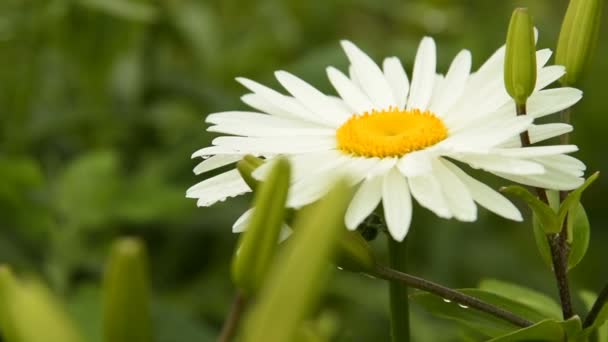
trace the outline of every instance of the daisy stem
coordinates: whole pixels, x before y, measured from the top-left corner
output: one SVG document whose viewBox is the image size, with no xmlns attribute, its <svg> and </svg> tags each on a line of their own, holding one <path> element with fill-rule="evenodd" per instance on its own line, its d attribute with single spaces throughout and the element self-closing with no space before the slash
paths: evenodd
<svg viewBox="0 0 608 342">
<path fill-rule="evenodd" d="M 552 263 L 558 289 L 562 310 L 563 318 L 568 319 L 574 315 L 572 307 L 571 299 L 567 275 L 567 268 L 568 250 L 566 242 L 567 238 L 567 220 L 566 218 L 560 233 L 547 235 L 547 239 L 550 249 L 552 259 Z M 520 136 L 522 147 L 526 147 L 531 145 L 528 131 L 524 131 Z M 539 188 L 535 188 L 539 197 L 544 203 L 549 204 L 545 189 Z M 517 115 L 526 115 L 527 113 L 525 104 L 516 104 Z M 568 123 L 570 119 L 570 112 L 567 110 L 562 112 L 562 119 Z M 566 136 L 561 138 L 563 143 L 568 143 L 570 137 Z M 560 197 L 564 197 L 568 193 L 560 192 Z"/>
<path fill-rule="evenodd" d="M 533 325 L 534 323 L 503 309 L 458 291 L 443 286 L 421 278 L 392 269 L 382 265 L 376 265 L 372 275 L 382 279 L 389 280 L 393 282 L 399 282 L 407 285 L 436 295 L 442 298 L 489 314 L 520 327 L 527 327 Z"/>
<path fill-rule="evenodd" d="M 408 289 L 404 282 L 391 278 L 389 284 L 390 305 L 391 319 L 391 336 L 393 342 L 410 342 L 409 316 Z M 388 236 L 389 250 L 389 259 L 391 268 L 401 272 L 406 272 L 407 254 L 407 248 L 406 243 L 407 239 L 401 242 L 397 242 Z"/>
<path fill-rule="evenodd" d="M 585 319 L 583 324 L 583 328 L 591 327 L 595 321 L 599 313 L 608 301 L 608 284 L 606 284 L 597 298 L 590 311 Z"/>
<path fill-rule="evenodd" d="M 232 341 L 234 337 L 238 327 L 240 320 L 246 306 L 246 299 L 241 292 L 237 292 L 231 306 L 230 311 L 224 323 L 220 334 L 217 340 L 219 342 L 227 342 Z"/>
</svg>

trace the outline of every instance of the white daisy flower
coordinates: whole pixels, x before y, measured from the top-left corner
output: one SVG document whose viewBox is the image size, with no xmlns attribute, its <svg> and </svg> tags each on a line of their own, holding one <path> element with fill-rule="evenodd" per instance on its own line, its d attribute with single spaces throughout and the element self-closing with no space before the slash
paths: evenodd
<svg viewBox="0 0 608 342">
<path fill-rule="evenodd" d="M 543 89 L 566 73 L 562 66 L 545 66 L 551 54 L 548 49 L 537 51 L 538 77 L 536 90 L 528 100 L 528 116 L 516 116 L 514 104 L 503 86 L 504 47 L 500 48 L 477 72 L 471 72 L 471 53 L 465 49 L 457 55 L 445 75 L 436 73 L 436 48 L 433 39 L 427 37 L 421 41 L 415 60 L 411 82 L 397 57 L 387 57 L 381 67 L 351 42 L 343 41 L 342 46 L 350 62 L 348 76 L 333 67 L 327 68 L 327 74 L 339 97 L 326 95 L 299 78 L 285 71 L 276 72 L 277 79 L 290 95 L 285 95 L 246 78 L 236 79 L 252 92 L 241 99 L 257 111 L 233 111 L 210 114 L 205 121 L 211 124 L 207 131 L 229 134 L 214 139 L 211 146 L 196 151 L 192 156 L 207 158 L 194 168 L 196 175 L 236 162 L 247 153 L 270 158 L 280 154 L 290 158 L 294 173 L 287 206 L 298 208 L 319 199 L 327 191 L 334 175 L 345 173 L 358 188 L 345 216 L 345 225 L 353 231 L 381 202 L 389 232 L 395 240 L 402 241 L 409 230 L 412 214 L 412 198 L 441 218 L 474 221 L 477 217 L 476 203 L 505 218 L 519 221 L 523 219 L 517 208 L 502 195 L 464 172 L 456 162 L 489 172 L 514 182 L 555 190 L 571 190 L 581 185 L 585 165 L 567 154 L 578 150 L 575 145 L 521 147 L 519 134 L 528 131 L 533 144 L 571 131 L 573 127 L 564 123 L 533 124 L 533 120 L 568 108 L 581 99 L 582 92 L 573 88 Z M 234 168 L 188 188 L 187 197 L 198 199 L 198 206 L 206 206 L 251 191 Z M 245 212 L 234 227 L 235 231 L 241 231 L 249 213 Z M 254 177 L 262 179 L 269 163 L 254 171 Z"/>
</svg>

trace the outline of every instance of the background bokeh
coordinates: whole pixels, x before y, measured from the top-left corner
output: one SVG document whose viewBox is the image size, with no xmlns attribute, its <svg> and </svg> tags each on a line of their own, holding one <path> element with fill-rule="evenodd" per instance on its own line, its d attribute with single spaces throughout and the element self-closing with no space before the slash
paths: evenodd
<svg viewBox="0 0 608 342">
<path fill-rule="evenodd" d="M 250 203 L 247 196 L 206 208 L 196 208 L 196 202 L 185 198 L 185 189 L 202 179 L 191 172 L 197 161 L 189 159 L 192 151 L 209 144 L 214 135 L 205 132 L 204 118 L 210 112 L 246 108 L 238 99 L 246 92 L 233 79 L 242 75 L 276 87 L 273 70 L 288 70 L 327 92 L 332 92 L 324 70 L 328 64 L 344 69 L 347 63 L 338 43 L 341 38 L 351 39 L 377 60 L 388 55 L 398 55 L 410 71 L 419 39 L 430 34 L 438 41 L 438 71 L 445 72 L 452 57 L 463 47 L 472 50 L 475 68 L 503 43 L 510 13 L 515 6 L 529 6 L 540 31 L 539 47 L 554 48 L 567 0 L 501 1 L 473 0 L 384 0 L 284 0 L 1 0 L 0 5 L 0 263 L 8 263 L 20 274 L 34 273 L 43 278 L 65 301 L 89 341 L 99 341 L 99 280 L 110 241 L 122 235 L 140 235 L 148 244 L 153 292 L 153 317 L 158 341 L 213 341 L 234 293 L 228 269 L 236 239 L 229 226 Z M 556 297 L 553 275 L 537 254 L 529 222 L 518 224 L 502 220 L 482 209 L 477 224 L 449 222 L 435 217 L 424 210 L 416 210 L 410 237 L 411 272 L 453 287 L 472 287 L 485 277 L 517 282 Z M 388 337 L 386 283 L 336 270 L 320 310 L 322 318 L 337 331 L 338 341 L 385 341 Z M 576 155 L 585 161 L 590 171 L 608 170 L 605 148 L 608 144 L 605 79 L 608 75 L 608 25 L 603 26 L 593 68 L 583 86 L 586 95 L 572 116 L 576 129 L 572 139 L 582 148 Z M 605 249 L 608 243 L 607 178 L 603 176 L 583 197 L 593 227 L 588 255 L 571 274 L 571 288 L 598 290 L 607 280 Z M 415 341 L 458 341 L 464 338 L 460 329 L 414 308 Z M 381 259 L 386 255 L 383 237 L 373 243 Z M 490 177 L 486 178 L 496 187 L 507 183 Z"/>
</svg>

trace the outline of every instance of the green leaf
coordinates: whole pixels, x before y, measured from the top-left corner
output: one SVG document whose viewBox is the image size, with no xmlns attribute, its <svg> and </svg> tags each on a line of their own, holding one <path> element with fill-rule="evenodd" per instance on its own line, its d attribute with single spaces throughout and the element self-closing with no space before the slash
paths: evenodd
<svg viewBox="0 0 608 342">
<path fill-rule="evenodd" d="M 525 341 L 561 341 L 565 335 L 562 327 L 556 320 L 548 319 L 537 323 L 529 327 L 521 329 L 515 331 L 490 340 L 487 342 L 502 342 Z"/>
<path fill-rule="evenodd" d="M 570 251 L 568 261 L 568 268 L 569 270 L 575 267 L 582 260 L 586 253 L 588 248 L 590 237 L 590 224 L 585 210 L 579 202 L 576 207 L 570 209 L 568 217 L 568 242 L 570 245 Z"/>
<path fill-rule="evenodd" d="M 515 331 L 518 327 L 504 320 L 484 312 L 471 308 L 465 308 L 453 302 L 447 302 L 443 299 L 435 295 L 423 292 L 419 292 L 410 296 L 411 300 L 437 316 L 457 321 L 477 330 L 487 336 L 494 337 L 500 336 Z M 514 313 L 533 322 L 537 322 L 546 318 L 543 314 L 528 306 L 506 297 L 490 292 L 478 289 L 461 289 L 459 291 Z"/>
<path fill-rule="evenodd" d="M 558 213 L 558 222 L 560 228 L 565 220 L 567 214 L 571 209 L 576 207 L 580 202 L 581 197 L 583 192 L 599 177 L 599 172 L 596 172 L 588 178 L 581 187 L 571 192 L 561 204 Z"/>
<path fill-rule="evenodd" d="M 248 296 L 256 292 L 265 278 L 275 255 L 278 244 L 279 236 L 285 216 L 285 208 L 290 181 L 290 164 L 285 158 L 278 158 L 273 164 L 269 174 L 265 181 L 257 188 L 254 201 L 254 208 L 246 231 L 241 237 L 233 259 L 232 268 L 232 276 L 236 286 Z"/>
<path fill-rule="evenodd" d="M 576 342 L 580 342 L 582 337 L 582 323 L 579 316 L 576 315 L 571 318 L 565 321 L 560 322 L 568 341 Z"/>
<path fill-rule="evenodd" d="M 155 20 L 157 16 L 157 9 L 151 5 L 144 2 L 127 0 L 79 0 L 79 3 L 84 6 L 116 17 L 134 21 L 151 22 Z"/>
<path fill-rule="evenodd" d="M 290 242 L 281 252 L 261 291 L 256 304 L 251 310 L 244 323 L 241 336 L 244 342 L 256 342 L 260 341 L 273 342 L 291 341 L 303 320 L 311 311 L 318 302 L 328 274 L 328 264 L 337 247 L 337 241 L 344 229 L 344 215 L 351 197 L 350 187 L 343 181 L 339 181 L 324 198 L 314 205 L 299 212 Z"/>
<path fill-rule="evenodd" d="M 533 214 L 532 220 L 533 228 L 533 232 L 536 244 L 541 257 L 547 266 L 551 269 L 553 268 L 552 259 L 550 248 L 545 231 L 544 231 L 540 222 L 537 216 Z"/>
<path fill-rule="evenodd" d="M 483 290 L 511 298 L 517 298 L 518 302 L 534 309 L 548 318 L 560 319 L 562 315 L 562 311 L 560 306 L 555 300 L 544 294 L 531 289 L 514 284 L 494 279 L 486 279 L 480 283 L 479 288 Z"/>
<path fill-rule="evenodd" d="M 541 201 L 535 196 L 531 194 L 528 190 L 520 186 L 514 185 L 501 188 L 501 191 L 518 197 L 524 201 L 532 210 L 537 217 L 543 229 L 546 234 L 557 233 L 560 231 L 561 227 L 558 223 L 556 213 L 546 204 Z"/>
</svg>

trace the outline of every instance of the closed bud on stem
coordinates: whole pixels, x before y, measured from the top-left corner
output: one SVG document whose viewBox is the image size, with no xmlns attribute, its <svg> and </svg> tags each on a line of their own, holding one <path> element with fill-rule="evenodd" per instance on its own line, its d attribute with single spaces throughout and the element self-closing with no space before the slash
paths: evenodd
<svg viewBox="0 0 608 342">
<path fill-rule="evenodd" d="M 252 175 L 253 171 L 263 164 L 264 160 L 256 157 L 252 155 L 247 155 L 237 163 L 237 169 L 243 179 L 252 190 L 255 190 L 260 181 L 254 179 Z"/>
<path fill-rule="evenodd" d="M 566 74 L 559 80 L 563 85 L 568 86 L 574 85 L 579 82 L 593 55 L 597 44 L 601 16 L 602 12 L 603 0 L 571 0 L 562 24 L 556 52 L 556 64 L 566 66 Z"/>
<path fill-rule="evenodd" d="M 264 182 L 259 185 L 255 191 L 254 208 L 246 231 L 242 234 L 232 262 L 232 273 L 233 281 L 246 297 L 257 291 L 257 290 L 265 277 L 276 251 L 280 232 L 285 216 L 285 208 L 290 180 L 290 166 L 288 161 L 282 157 L 272 161 L 273 166 Z"/>
<path fill-rule="evenodd" d="M 504 78 L 506 90 L 518 105 L 525 105 L 527 99 L 532 93 L 536 84 L 537 72 L 535 42 L 533 21 L 527 9 L 525 8 L 518 8 L 513 12 L 509 26 L 506 43 L 506 50 L 504 70 Z"/>
<path fill-rule="evenodd" d="M 112 246 L 103 281 L 103 332 L 104 341 L 110 342 L 150 342 L 152 338 L 150 318 L 147 271 L 147 261 L 145 248 L 141 240 L 134 238 L 124 238 L 115 242 Z"/>
<path fill-rule="evenodd" d="M 375 263 L 375 259 L 368 243 L 358 232 L 346 231 L 340 238 L 338 242 L 338 249 L 336 261 L 337 266 L 343 269 L 354 272 L 370 272 L 374 269 Z"/>
</svg>

